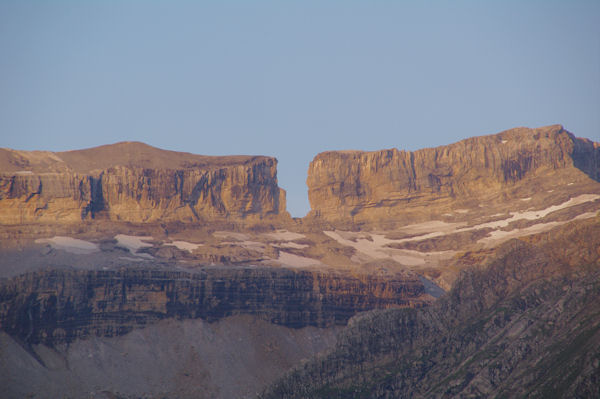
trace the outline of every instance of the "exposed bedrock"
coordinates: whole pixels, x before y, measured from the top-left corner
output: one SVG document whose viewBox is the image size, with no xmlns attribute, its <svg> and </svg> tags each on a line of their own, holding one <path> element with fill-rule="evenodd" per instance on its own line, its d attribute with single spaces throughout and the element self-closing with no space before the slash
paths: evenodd
<svg viewBox="0 0 600 399">
<path fill-rule="evenodd" d="M 75 222 L 88 219 L 105 219 L 138 223 L 158 221 L 197 222 L 231 221 L 252 223 L 265 219 L 290 221 L 285 208 L 285 193 L 277 184 L 276 159 L 262 156 L 238 156 L 212 157 L 162 150 L 140 143 L 127 142 L 84 150 L 57 153 L 0 149 L 0 225 L 47 222 Z M 558 125 L 535 129 L 517 128 L 493 135 L 470 138 L 450 145 L 410 152 L 394 149 L 370 152 L 356 151 L 336 151 L 321 153 L 310 164 L 307 180 L 311 210 L 308 220 L 332 222 L 348 226 L 382 222 L 417 222 L 437 217 L 458 203 L 470 208 L 486 202 L 502 203 L 518 195 L 522 198 L 572 184 L 575 191 L 580 185 L 600 182 L 600 145 L 589 140 L 577 138 Z"/>
<path fill-rule="evenodd" d="M 501 398 L 600 398 L 600 309 L 597 304 L 600 299 L 600 218 L 573 223 L 527 239 L 508 242 L 497 248 L 484 264 L 463 272 L 450 292 L 430 306 L 422 309 L 393 309 L 369 312 L 356 317 L 338 337 L 337 345 L 325 354 L 299 366 L 269 390 L 263 398 Z"/>
<path fill-rule="evenodd" d="M 0 224 L 18 224 L 36 222 L 75 222 L 87 219 L 96 218 L 133 222 L 170 221 L 192 222 L 218 220 L 243 221 L 285 215 L 285 192 L 277 185 L 276 158 L 258 156 L 208 157 L 162 150 L 139 143 L 121 143 L 94 149 L 57 153 L 0 150 Z"/>
<path fill-rule="evenodd" d="M 24 343 L 52 345 L 90 336 L 117 336 L 165 318 L 199 318 L 209 321 L 215 321 L 228 316 L 243 314 L 252 315 L 273 323 L 295 328 L 310 326 L 324 327 L 346 324 L 349 318 L 358 312 L 378 308 L 403 307 L 419 307 L 429 303 L 432 298 L 424 293 L 423 283 L 413 274 L 381 277 L 372 275 L 354 276 L 332 273 L 269 268 L 230 268 L 207 268 L 197 273 L 158 270 L 128 269 L 113 271 L 52 270 L 28 273 L 2 282 L 0 286 L 0 320 L 2 330 Z"/>
<path fill-rule="evenodd" d="M 369 152 L 359 151 L 335 151 L 318 154 L 310 164 L 307 181 L 313 218 L 333 222 L 358 223 L 387 221 L 391 218 L 403 217 L 405 221 L 430 218 L 435 207 L 442 208 L 453 202 L 492 199 L 497 202 L 510 197 L 510 190 L 520 187 L 522 193 L 534 194 L 537 190 L 584 180 L 600 181 L 600 145 L 589 140 L 577 138 L 558 125 L 534 129 L 518 128 L 491 135 L 471 138 L 449 145 L 410 152 L 393 149 Z"/>
</svg>

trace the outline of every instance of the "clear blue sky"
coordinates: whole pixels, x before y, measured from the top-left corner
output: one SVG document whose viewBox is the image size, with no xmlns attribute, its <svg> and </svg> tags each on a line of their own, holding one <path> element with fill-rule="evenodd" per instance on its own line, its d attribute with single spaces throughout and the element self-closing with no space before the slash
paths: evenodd
<svg viewBox="0 0 600 399">
<path fill-rule="evenodd" d="M 0 1 L 0 146 L 19 149 L 70 150 L 133 139 L 163 148 L 209 155 L 258 154 L 274 156 L 279 159 L 279 182 L 288 192 L 288 210 L 297 217 L 309 211 L 305 182 L 308 165 L 314 155 L 325 150 L 397 148 L 411 150 L 450 143 L 471 136 L 493 133 L 517 126 L 532 127 L 560 123 L 578 136 L 600 141 L 600 1 L 326 1 Z"/>
</svg>

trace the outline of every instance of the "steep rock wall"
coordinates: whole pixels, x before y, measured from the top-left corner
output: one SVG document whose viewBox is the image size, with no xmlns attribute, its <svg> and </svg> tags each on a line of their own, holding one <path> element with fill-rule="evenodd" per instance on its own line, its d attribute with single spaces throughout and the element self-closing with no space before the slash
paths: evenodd
<svg viewBox="0 0 600 399">
<path fill-rule="evenodd" d="M 123 143 L 114 145 L 68 153 L 44 153 L 4 150 L 0 151 L 0 224 L 19 224 L 35 222 L 75 222 L 86 219 L 99 218 L 131 222 L 166 221 L 192 222 L 218 219 L 235 221 L 285 215 L 285 192 L 278 187 L 276 170 L 277 160 L 269 157 L 204 157 L 156 149 L 139 143 Z M 111 158 L 110 153 L 117 154 Z"/>
<path fill-rule="evenodd" d="M 253 315 L 274 323 L 296 328 L 307 326 L 325 327 L 345 324 L 355 313 L 376 308 L 403 307 L 419 307 L 429 303 L 432 298 L 425 294 L 423 285 L 417 277 L 409 274 L 395 277 L 359 276 L 269 268 L 208 268 L 199 273 L 135 269 L 124 269 L 120 271 L 95 271 L 55 270 L 29 273 L 4 281 L 0 286 L 0 328 L 25 343 L 51 345 L 89 336 L 120 336 L 135 328 L 167 318 L 201 318 L 208 321 L 214 321 L 231 315 L 246 314 Z"/>
<path fill-rule="evenodd" d="M 517 128 L 493 135 L 470 138 L 450 145 L 411 152 L 394 149 L 370 152 L 352 151 L 337 151 L 321 153 L 310 164 L 307 181 L 312 217 L 332 222 L 369 222 L 410 215 L 411 208 L 444 204 L 454 201 L 480 199 L 492 197 L 497 201 L 511 187 L 551 175 L 554 184 L 566 183 L 574 178 L 591 178 L 596 181 L 600 180 L 600 145 L 589 140 L 576 138 L 559 124 L 537 129 Z"/>
</svg>

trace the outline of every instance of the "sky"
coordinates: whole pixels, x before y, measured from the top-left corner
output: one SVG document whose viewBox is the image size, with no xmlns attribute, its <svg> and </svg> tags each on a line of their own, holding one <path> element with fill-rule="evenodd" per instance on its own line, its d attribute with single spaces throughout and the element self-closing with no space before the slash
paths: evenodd
<svg viewBox="0 0 600 399">
<path fill-rule="evenodd" d="M 140 141 L 161 148 L 207 155 L 265 155 L 277 157 L 279 185 L 287 191 L 288 209 L 293 216 L 303 216 L 309 209 L 306 182 L 307 166 L 318 152 L 343 149 L 372 150 L 391 148 L 411 150 L 448 144 L 468 137 L 495 133 L 518 126 L 536 127 L 559 123 L 577 136 L 600 141 L 600 1 L 513 0 L 499 1 L 353 1 L 312 0 L 294 1 L 46 1 L 0 0 L 0 146 L 16 149 L 61 151 L 85 148 L 122 141 Z"/>
</svg>

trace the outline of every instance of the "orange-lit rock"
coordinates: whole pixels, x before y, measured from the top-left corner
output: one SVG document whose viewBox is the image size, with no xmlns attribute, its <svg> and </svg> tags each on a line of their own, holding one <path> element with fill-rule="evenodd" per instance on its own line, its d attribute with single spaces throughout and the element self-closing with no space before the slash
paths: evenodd
<svg viewBox="0 0 600 399">
<path fill-rule="evenodd" d="M 518 128 L 492 135 L 471 138 L 449 145 L 410 152 L 393 149 L 369 152 L 357 151 L 335 151 L 318 154 L 310 164 L 307 181 L 312 218 L 342 225 L 354 224 L 403 223 L 427 220 L 446 211 L 458 203 L 479 206 L 487 202 L 497 204 L 513 197 L 517 192 L 522 196 L 532 195 L 559 185 L 600 179 L 600 145 L 589 140 L 577 138 L 558 125 L 534 129 Z"/>
<path fill-rule="evenodd" d="M 258 220 L 268 217 L 287 216 L 285 209 L 285 192 L 277 186 L 276 159 L 262 156 L 245 156 L 211 157 L 162 150 L 140 143 L 121 143 L 85 150 L 59 153 L 0 150 L 0 224 L 19 224 L 37 222 L 74 222 L 94 218 L 132 222 L 169 221 L 196 222 L 210 220 L 224 220 L 233 221 Z"/>
</svg>

